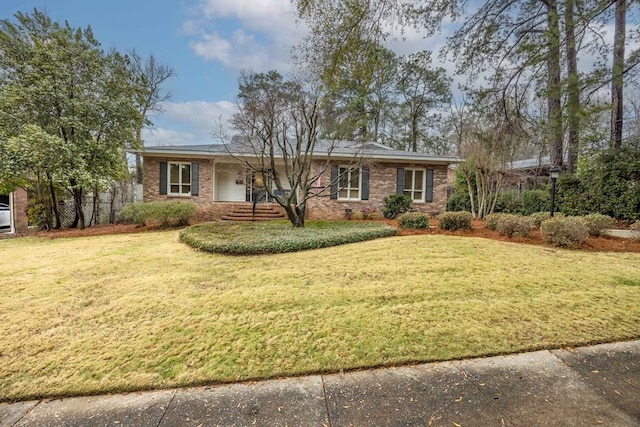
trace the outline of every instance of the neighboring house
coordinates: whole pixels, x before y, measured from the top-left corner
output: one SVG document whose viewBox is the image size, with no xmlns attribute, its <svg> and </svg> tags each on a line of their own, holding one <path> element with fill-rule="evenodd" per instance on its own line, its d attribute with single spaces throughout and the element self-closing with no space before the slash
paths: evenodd
<svg viewBox="0 0 640 427">
<path fill-rule="evenodd" d="M 513 161 L 507 165 L 507 172 L 502 186 L 506 189 L 516 189 L 520 191 L 539 188 L 549 183 L 549 171 L 551 167 L 550 157 L 548 155 Z M 564 161 L 567 161 L 566 155 Z"/>
<path fill-rule="evenodd" d="M 330 151 L 330 163 L 317 182 L 318 197 L 312 197 L 307 204 L 307 217 L 313 219 L 343 219 L 347 210 L 354 212 L 365 210 L 381 213 L 385 196 L 397 193 L 408 194 L 413 200 L 413 206 L 417 210 L 433 213 L 443 212 L 446 208 L 449 165 L 459 162 L 459 158 L 396 150 L 377 143 L 360 144 L 342 141 L 337 142 L 319 141 L 314 154 L 314 169 L 320 171 L 325 165 Z M 223 144 L 148 147 L 138 152 L 143 158 L 143 201 L 170 200 L 191 200 L 197 203 L 200 216 L 209 219 L 221 218 L 233 210 L 251 205 L 253 201 L 270 203 L 269 197 L 264 190 L 265 185 L 272 185 L 254 173 L 248 172 L 246 166 L 238 158 L 251 162 L 251 156 L 232 143 L 227 150 Z M 360 160 L 354 168 L 354 156 Z"/>
<path fill-rule="evenodd" d="M 4 207 L 7 206 L 8 210 L 3 210 L 2 215 L 2 220 L 0 226 L 0 233 L 22 233 L 27 231 L 28 224 L 27 211 L 27 191 L 21 188 L 17 188 L 15 191 L 7 195 L 0 195 L 0 206 Z M 8 219 L 8 223 L 4 220 Z"/>
</svg>

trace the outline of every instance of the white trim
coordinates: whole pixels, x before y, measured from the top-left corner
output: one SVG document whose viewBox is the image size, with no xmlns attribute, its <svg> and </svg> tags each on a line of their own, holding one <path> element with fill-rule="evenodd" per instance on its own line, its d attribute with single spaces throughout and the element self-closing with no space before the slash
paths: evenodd
<svg viewBox="0 0 640 427">
<path fill-rule="evenodd" d="M 338 165 L 338 171 L 337 194 L 337 200 L 348 201 L 362 201 L 362 168 L 360 167 L 354 168 L 353 166 L 343 165 Z M 353 187 L 351 176 L 352 172 L 356 170 L 357 168 L 358 174 L 358 184 L 357 188 L 358 194 L 357 198 L 351 197 L 351 192 L 357 187 Z M 340 187 L 341 169 L 346 169 L 347 173 L 348 181 L 348 187 L 342 188 Z M 347 197 L 340 197 L 340 191 L 345 189 L 347 190 Z"/>
<path fill-rule="evenodd" d="M 426 197 L 426 180 L 427 172 L 426 168 L 404 168 L 405 177 L 406 179 L 406 172 L 411 170 L 412 174 L 412 180 L 410 189 L 407 188 L 407 183 L 404 179 L 404 185 L 403 192 L 408 191 L 410 192 L 409 196 L 410 196 L 413 202 L 421 203 L 425 203 Z M 416 191 L 415 186 L 415 181 L 416 171 L 422 171 L 422 188 L 423 189 L 419 190 L 422 194 L 421 198 L 415 198 L 414 195 Z"/>
<path fill-rule="evenodd" d="M 189 162 L 183 162 L 167 161 L 167 195 L 174 197 L 191 197 L 192 175 L 192 164 Z M 179 182 L 177 183 L 172 183 L 171 178 L 171 165 L 179 165 L 179 176 L 178 174 Z M 182 167 L 188 166 L 189 170 L 189 184 L 182 183 Z M 180 192 L 176 193 L 172 192 L 171 189 L 172 185 L 178 185 L 180 191 L 184 186 L 189 185 L 189 192 L 187 193 Z"/>
</svg>

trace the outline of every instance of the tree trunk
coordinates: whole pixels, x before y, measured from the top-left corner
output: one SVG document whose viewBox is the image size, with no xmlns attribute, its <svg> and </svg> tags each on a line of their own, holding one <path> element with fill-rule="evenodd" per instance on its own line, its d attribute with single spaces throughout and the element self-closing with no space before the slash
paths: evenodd
<svg viewBox="0 0 640 427">
<path fill-rule="evenodd" d="M 136 183 L 138 184 L 142 184 L 143 182 L 143 172 L 142 157 L 137 152 L 135 156 L 136 170 Z"/>
<path fill-rule="evenodd" d="M 546 2 L 547 8 L 547 21 L 548 27 L 547 31 L 548 55 L 548 70 L 547 93 L 548 121 L 550 144 L 550 160 L 552 166 L 562 167 L 563 163 L 563 137 L 562 114 L 561 95 L 562 95 L 560 83 L 561 79 L 560 56 L 560 35 L 558 11 L 557 0 L 549 0 Z"/>
<path fill-rule="evenodd" d="M 304 205 L 292 207 L 294 206 L 279 203 L 284 209 L 287 215 L 287 216 L 293 227 L 304 227 L 304 213 L 305 209 Z"/>
<path fill-rule="evenodd" d="M 473 190 L 470 177 L 466 174 L 465 173 L 465 178 L 467 183 L 467 187 L 470 199 L 471 211 L 473 217 L 476 217 L 476 214 L 475 199 Z"/>
<path fill-rule="evenodd" d="M 579 133 L 580 119 L 579 115 L 580 107 L 580 100 L 579 77 L 578 73 L 574 15 L 574 0 L 566 0 L 565 5 L 565 31 L 568 81 L 567 84 L 567 116 L 568 138 L 567 145 L 568 153 L 566 169 L 571 174 L 575 173 L 578 156 L 579 142 Z"/>
<path fill-rule="evenodd" d="M 36 203 L 42 208 L 43 212 L 38 219 L 38 226 L 40 230 L 44 229 L 49 230 L 52 228 L 51 226 L 50 207 L 45 202 L 43 194 L 43 184 L 40 176 L 38 173 L 36 184 Z"/>
<path fill-rule="evenodd" d="M 93 192 L 92 210 L 92 214 L 89 222 L 89 226 L 96 225 L 98 225 L 99 221 L 99 216 L 100 204 L 99 193 L 98 189 L 94 187 Z"/>
<path fill-rule="evenodd" d="M 625 44 L 626 20 L 626 0 L 616 0 L 615 17 L 614 45 L 613 54 L 612 77 L 611 95 L 612 103 L 610 146 L 615 149 L 620 149 L 622 145 L 623 115 L 623 80 L 624 66 Z"/>
<path fill-rule="evenodd" d="M 113 182 L 109 190 L 109 198 L 110 202 L 109 207 L 109 224 L 115 224 L 116 220 L 116 213 L 115 202 L 117 198 L 118 191 L 118 187 L 124 188 L 124 183 L 117 184 Z M 122 206 L 125 204 L 124 202 L 119 205 Z"/>
<path fill-rule="evenodd" d="M 416 152 L 418 151 L 418 127 L 417 118 L 415 114 L 413 114 L 411 126 L 411 151 Z"/>
<path fill-rule="evenodd" d="M 82 203 L 83 201 L 83 191 L 82 187 L 72 186 L 72 192 L 74 201 L 75 209 L 75 218 L 71 228 L 80 228 L 82 231 L 85 227 L 85 220 Z"/>
<path fill-rule="evenodd" d="M 499 197 L 502 186 L 503 178 L 503 174 L 499 173 L 496 184 L 494 193 L 492 199 L 491 206 L 489 211 L 489 215 L 494 213 L 498 198 Z"/>
<path fill-rule="evenodd" d="M 296 227 L 304 227 L 305 223 L 305 219 L 306 203 L 302 203 L 302 204 L 298 206 L 297 205 L 295 209 L 297 217 L 297 221 L 293 224 L 295 228 Z"/>
<path fill-rule="evenodd" d="M 49 189 L 51 198 L 51 204 L 54 215 L 54 221 L 53 228 L 58 229 L 62 227 L 57 199 L 54 186 L 52 181 L 48 175 L 47 177 L 49 185 Z"/>
</svg>

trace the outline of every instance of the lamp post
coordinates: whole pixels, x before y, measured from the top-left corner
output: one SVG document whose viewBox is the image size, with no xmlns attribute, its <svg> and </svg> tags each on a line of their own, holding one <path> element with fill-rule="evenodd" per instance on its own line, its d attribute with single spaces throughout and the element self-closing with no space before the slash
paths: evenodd
<svg viewBox="0 0 640 427">
<path fill-rule="evenodd" d="M 551 195 L 551 200 L 550 217 L 554 217 L 555 204 L 556 182 L 557 179 L 560 173 L 560 167 L 556 166 L 552 166 L 549 171 L 550 176 L 552 184 Z"/>
</svg>

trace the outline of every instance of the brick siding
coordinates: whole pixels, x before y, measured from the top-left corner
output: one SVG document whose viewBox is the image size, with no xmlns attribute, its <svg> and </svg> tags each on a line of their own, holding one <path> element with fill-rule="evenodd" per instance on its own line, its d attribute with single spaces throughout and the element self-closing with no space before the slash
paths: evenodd
<svg viewBox="0 0 640 427">
<path fill-rule="evenodd" d="M 369 200 L 357 201 L 346 201 L 330 199 L 328 189 L 321 196 L 310 199 L 308 203 L 308 218 L 313 219 L 341 219 L 345 217 L 345 209 L 351 209 L 353 213 L 366 209 L 375 211 L 381 218 L 383 206 L 383 198 L 396 193 L 396 184 L 397 168 L 424 168 L 433 169 L 434 175 L 433 202 L 424 203 L 413 203 L 413 209 L 434 214 L 446 211 L 447 185 L 447 165 L 422 165 L 406 163 L 371 163 L 369 166 L 370 170 L 369 185 Z M 329 171 L 326 171 L 324 179 L 325 183 L 330 181 Z"/>
<path fill-rule="evenodd" d="M 208 204 L 213 202 L 213 183 L 214 163 L 213 159 L 166 158 L 155 158 L 145 157 L 143 164 L 143 201 L 174 200 L 190 200 L 198 204 Z M 173 162 L 199 163 L 199 196 L 188 197 L 165 195 L 159 195 L 159 179 L 160 161 Z"/>
<path fill-rule="evenodd" d="M 22 233 L 27 231 L 28 225 L 27 209 L 28 201 L 27 191 L 21 188 L 17 188 L 13 194 L 12 201 L 13 210 L 14 218 L 14 225 L 16 233 Z"/>
<path fill-rule="evenodd" d="M 198 204 L 197 217 L 202 220 L 215 220 L 241 203 L 235 202 L 214 202 L 213 188 L 214 160 L 179 158 L 157 158 L 145 157 L 143 164 L 144 175 L 143 180 L 143 201 L 172 200 L 191 200 Z M 343 201 L 330 199 L 328 190 L 319 196 L 309 199 L 307 206 L 307 219 L 341 219 L 345 217 L 345 209 L 351 209 L 354 213 L 364 209 L 375 210 L 378 216 L 382 216 L 383 201 L 385 197 L 396 193 L 396 182 L 397 168 L 426 168 L 433 169 L 434 173 L 433 202 L 413 204 L 414 209 L 434 214 L 446 211 L 447 185 L 447 165 L 431 165 L 404 163 L 386 163 L 380 162 L 369 164 L 370 171 L 369 188 L 369 200 L 363 201 Z M 199 162 L 199 196 L 191 197 L 168 196 L 159 194 L 159 169 L 161 161 L 182 162 Z M 330 172 L 328 169 L 322 179 L 326 183 L 330 181 Z M 318 162 L 314 167 L 319 168 L 324 162 Z"/>
</svg>

